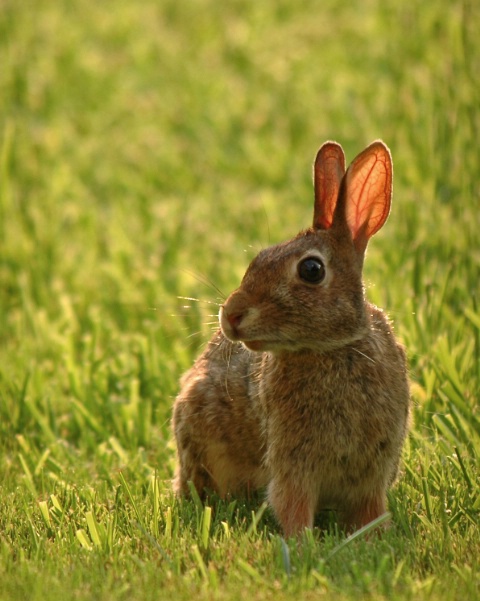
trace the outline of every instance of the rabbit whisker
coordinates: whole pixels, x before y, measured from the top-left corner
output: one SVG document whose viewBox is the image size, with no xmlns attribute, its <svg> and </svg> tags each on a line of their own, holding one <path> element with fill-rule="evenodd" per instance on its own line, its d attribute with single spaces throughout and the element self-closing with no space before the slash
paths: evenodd
<svg viewBox="0 0 480 601">
<path fill-rule="evenodd" d="M 210 287 L 220 294 L 220 295 L 222 299 L 226 299 L 226 295 L 206 276 L 200 276 L 197 274 L 189 270 L 182 270 L 186 273 L 192 276 L 199 282 Z"/>
<path fill-rule="evenodd" d="M 352 347 L 353 350 L 374 364 L 376 363 L 372 358 L 367 355 L 356 348 L 354 347 Z"/>
<path fill-rule="evenodd" d="M 189 339 L 197 337 L 201 335 L 201 332 L 196 332 L 189 334 L 187 337 L 187 339 Z"/>
<path fill-rule="evenodd" d="M 177 296 L 178 299 L 204 303 L 207 304 L 215 305 L 216 306 L 220 306 L 221 303 L 220 303 L 206 299 L 201 299 L 193 297 L 179 296 Z"/>
</svg>

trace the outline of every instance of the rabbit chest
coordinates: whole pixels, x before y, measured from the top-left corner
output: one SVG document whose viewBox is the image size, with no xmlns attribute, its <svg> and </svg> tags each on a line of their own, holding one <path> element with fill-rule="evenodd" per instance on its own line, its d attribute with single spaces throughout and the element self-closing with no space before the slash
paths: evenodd
<svg viewBox="0 0 480 601">
<path fill-rule="evenodd" d="M 350 490 L 354 495 L 378 486 L 385 486 L 395 478 L 401 444 L 405 433 L 408 410 L 408 388 L 405 381 L 405 392 L 399 396 L 391 388 L 397 385 L 398 376 L 388 373 L 379 357 L 366 362 L 364 354 L 352 345 L 328 354 L 317 354 L 310 352 L 292 353 L 276 356 L 264 354 L 263 375 L 258 394 L 263 408 L 266 440 L 266 461 L 271 477 L 283 479 L 294 477 L 300 481 L 317 482 L 321 491 L 320 504 L 334 503 Z M 398 354 L 394 348 L 389 351 Z"/>
</svg>

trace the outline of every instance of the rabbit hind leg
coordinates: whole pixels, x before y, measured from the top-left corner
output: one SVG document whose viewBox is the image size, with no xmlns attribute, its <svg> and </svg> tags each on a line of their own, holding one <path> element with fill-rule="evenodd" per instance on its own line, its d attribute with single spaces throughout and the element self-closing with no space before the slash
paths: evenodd
<svg viewBox="0 0 480 601">
<path fill-rule="evenodd" d="M 215 485 L 213 480 L 200 455 L 191 447 L 194 445 L 187 445 L 179 455 L 179 462 L 173 483 L 173 488 L 176 495 L 190 495 L 190 482 L 194 487 L 199 495 L 202 499 L 206 496 L 206 491 L 211 490 L 215 490 Z"/>
<path fill-rule="evenodd" d="M 213 492 L 221 498 L 225 498 L 230 494 L 248 494 L 249 488 L 256 489 L 261 485 L 261 471 L 247 464 L 245 465 L 232 459 L 228 451 L 228 446 L 218 442 L 210 441 L 202 446 L 200 452 L 198 446 L 190 440 L 179 453 L 179 464 L 173 486 L 176 493 L 190 495 L 190 481 L 202 499 L 209 493 Z"/>
</svg>

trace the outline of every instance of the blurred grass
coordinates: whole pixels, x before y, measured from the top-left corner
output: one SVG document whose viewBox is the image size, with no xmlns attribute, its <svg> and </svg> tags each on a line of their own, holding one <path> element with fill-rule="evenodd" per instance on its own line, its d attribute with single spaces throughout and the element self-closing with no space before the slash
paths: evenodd
<svg viewBox="0 0 480 601">
<path fill-rule="evenodd" d="M 479 201 L 479 9 L 474 1 L 401 4 L 368 0 L 356 5 L 339 0 L 253 3 L 241 0 L 220 4 L 208 0 L 93 3 L 82 0 L 4 0 L 0 6 L 0 401 L 0 515 L 1 595 L 6 598 L 149 599 L 162 593 L 164 598 L 236 598 L 249 593 L 254 599 L 306 597 L 397 599 L 475 599 L 478 594 L 478 550 L 480 422 Z M 365 269 L 369 298 L 388 310 L 409 353 L 416 423 L 405 454 L 405 473 L 389 498 L 395 526 L 381 542 L 352 541 L 331 555 L 345 541 L 332 532 L 307 536 L 301 551 L 282 542 L 269 512 L 251 517 L 261 504 L 220 505 L 212 515 L 207 508 L 172 501 L 168 484 L 175 462 L 168 422 L 178 380 L 209 336 L 219 300 L 237 285 L 250 259 L 262 247 L 289 237 L 310 223 L 312 210 L 311 162 L 319 145 L 328 138 L 340 141 L 350 158 L 378 136 L 392 149 L 395 170 L 394 201 L 390 221 L 372 242 Z"/>
</svg>

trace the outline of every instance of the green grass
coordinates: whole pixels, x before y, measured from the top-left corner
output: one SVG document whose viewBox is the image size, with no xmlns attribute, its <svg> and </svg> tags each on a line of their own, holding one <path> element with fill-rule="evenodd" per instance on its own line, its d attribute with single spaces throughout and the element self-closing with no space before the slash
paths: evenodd
<svg viewBox="0 0 480 601">
<path fill-rule="evenodd" d="M 216 2 L 209 0 L 95 3 L 84 0 L 4 0 L 0 7 L 0 577 L 0 599 L 37 600 L 274 599 L 475 600 L 480 593 L 479 465 L 480 439 L 479 179 L 480 89 L 479 9 L 473 0 L 432 2 L 275 0 Z M 415 423 L 404 454 L 403 475 L 389 497 L 394 526 L 381 538 L 360 536 L 346 540 L 333 526 L 306 534 L 302 543 L 284 542 L 269 510 L 258 500 L 207 505 L 173 499 L 170 487 L 175 461 L 169 422 L 178 379 L 208 339 L 218 301 L 236 287 L 250 259 L 262 246 L 286 239 L 310 224 L 312 209 L 311 163 L 318 146 L 328 138 L 342 142 L 349 160 L 378 136 L 392 149 L 395 172 L 393 209 L 389 222 L 372 242 L 366 265 L 368 296 L 389 311 L 410 358 Z"/>
</svg>

